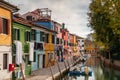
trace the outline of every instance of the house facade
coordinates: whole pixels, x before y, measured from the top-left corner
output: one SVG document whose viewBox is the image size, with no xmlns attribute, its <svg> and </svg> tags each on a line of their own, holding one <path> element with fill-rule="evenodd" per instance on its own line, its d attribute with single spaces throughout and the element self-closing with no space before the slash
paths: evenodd
<svg viewBox="0 0 120 80">
<path fill-rule="evenodd" d="M 68 55 L 68 35 L 69 31 L 65 28 L 65 24 L 63 22 L 62 27 L 62 39 L 63 49 L 63 53 L 64 59 L 66 59 Z"/>
<path fill-rule="evenodd" d="M 74 47 L 74 35 L 70 33 L 70 39 L 69 37 L 70 41 L 70 45 L 71 53 L 73 53 Z"/>
<path fill-rule="evenodd" d="M 54 28 L 57 28 L 55 30 L 57 31 L 56 40 L 55 53 L 57 56 L 58 57 L 56 57 L 58 61 L 61 61 L 62 54 L 63 50 L 62 37 L 62 25 L 60 23 L 56 22 L 54 22 Z"/>
<path fill-rule="evenodd" d="M 84 38 L 80 37 L 82 38 L 78 38 L 77 41 L 80 48 L 80 53 L 83 54 L 85 53 L 85 47 Z"/>
<path fill-rule="evenodd" d="M 31 21 L 35 22 L 33 23 L 39 26 L 45 27 L 43 28 L 46 29 L 42 32 L 40 32 L 40 36 L 41 35 L 44 37 L 40 39 L 44 42 L 45 59 L 45 61 L 44 59 L 45 63 L 45 67 L 46 67 L 51 63 L 49 62 L 53 63 L 54 61 L 55 55 L 54 57 L 55 49 L 56 39 L 55 41 L 56 37 L 56 30 L 55 32 L 54 28 L 55 30 L 54 23 L 51 19 L 51 10 L 48 9 L 48 8 L 45 8 L 41 9 L 37 9 L 35 10 L 22 15 L 22 17 L 30 21 Z M 48 38 L 46 39 L 48 39 L 46 43 L 44 40 L 44 39 Z M 44 14 L 45 13 L 47 14 Z"/>
<path fill-rule="evenodd" d="M 0 76 L 1 74 L 0 80 L 7 79 L 11 79 L 12 71 L 9 71 L 9 65 L 12 64 L 12 53 L 11 42 L 12 44 L 11 38 L 12 40 L 11 35 L 11 31 L 12 27 L 11 23 L 12 25 L 12 20 L 11 16 L 12 18 L 12 13 L 18 11 L 19 9 L 15 6 L 3 0 L 1 0 L 0 3 L 0 59 L 1 57 L 0 64 Z"/>
<path fill-rule="evenodd" d="M 13 33 L 12 35 L 13 39 L 13 47 L 12 45 L 13 51 L 12 56 L 13 62 L 15 65 L 15 72 L 14 70 L 15 75 L 13 75 L 13 79 L 15 78 L 19 78 L 19 74 L 18 76 L 20 69 L 20 64 L 18 64 L 16 63 L 17 59 L 17 51 L 20 51 L 20 49 L 17 50 L 17 47 L 20 46 L 16 44 L 17 42 L 21 43 L 22 49 L 21 48 L 21 53 L 20 53 L 22 56 L 21 65 L 22 63 L 23 72 L 25 76 L 27 76 L 31 74 L 31 67 L 32 67 L 31 65 L 32 61 L 30 59 L 30 50 L 34 48 L 35 47 L 31 48 L 30 46 L 31 42 L 31 29 L 32 25 L 30 24 L 29 23 L 29 22 L 22 18 L 14 16 L 13 21 L 12 25 L 13 24 L 12 34 Z"/>
</svg>

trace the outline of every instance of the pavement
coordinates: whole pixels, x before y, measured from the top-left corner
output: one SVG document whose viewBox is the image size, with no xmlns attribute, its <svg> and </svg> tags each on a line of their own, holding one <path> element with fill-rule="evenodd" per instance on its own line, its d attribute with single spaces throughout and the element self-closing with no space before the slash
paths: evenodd
<svg viewBox="0 0 120 80">
<path fill-rule="evenodd" d="M 65 65 L 67 65 L 67 69 L 68 68 L 70 64 L 71 66 L 73 63 L 74 62 L 72 57 L 69 57 L 66 61 L 65 59 L 65 63 L 63 62 L 58 62 L 58 65 L 56 62 L 55 65 L 50 67 L 37 70 L 33 72 L 32 72 L 31 76 L 28 77 L 24 80 L 52 80 L 52 73 L 55 77 L 56 74 L 60 74 L 59 70 L 59 66 L 61 71 L 66 69 Z M 68 60 L 68 61 L 67 62 L 67 60 Z"/>
</svg>

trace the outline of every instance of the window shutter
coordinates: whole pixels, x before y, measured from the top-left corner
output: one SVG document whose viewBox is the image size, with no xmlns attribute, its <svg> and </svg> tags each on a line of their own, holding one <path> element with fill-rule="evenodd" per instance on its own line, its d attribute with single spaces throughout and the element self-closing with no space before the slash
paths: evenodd
<svg viewBox="0 0 120 80">
<path fill-rule="evenodd" d="M 0 33 L 2 33 L 3 21 L 1 17 L 0 18 Z"/>
<path fill-rule="evenodd" d="M 3 18 L 3 33 L 8 34 L 8 20 Z"/>
<path fill-rule="evenodd" d="M 34 62 L 36 62 L 36 52 L 34 52 Z"/>
<path fill-rule="evenodd" d="M 16 36 L 14 35 L 16 35 L 15 30 L 13 27 L 12 34 L 12 38 L 14 41 Z"/>
<path fill-rule="evenodd" d="M 31 41 L 31 32 L 29 32 L 29 41 Z"/>
<path fill-rule="evenodd" d="M 18 33 L 17 39 L 20 40 L 20 31 L 21 30 L 17 29 Z"/>
<path fill-rule="evenodd" d="M 34 29 L 34 40 L 36 40 L 36 31 Z"/>
</svg>

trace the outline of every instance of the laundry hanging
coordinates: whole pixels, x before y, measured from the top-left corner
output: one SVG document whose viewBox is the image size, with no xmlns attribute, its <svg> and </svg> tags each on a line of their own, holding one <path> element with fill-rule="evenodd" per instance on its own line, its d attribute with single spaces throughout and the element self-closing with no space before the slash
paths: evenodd
<svg viewBox="0 0 120 80">
<path fill-rule="evenodd" d="M 34 48 L 34 42 L 30 42 L 29 46 L 30 44 L 29 55 L 29 60 L 32 61 L 33 61 Z"/>
<path fill-rule="evenodd" d="M 20 65 L 21 62 L 22 64 L 22 56 L 23 52 L 22 49 L 22 43 L 19 41 L 15 41 L 16 47 L 16 64 L 19 65 Z"/>
</svg>

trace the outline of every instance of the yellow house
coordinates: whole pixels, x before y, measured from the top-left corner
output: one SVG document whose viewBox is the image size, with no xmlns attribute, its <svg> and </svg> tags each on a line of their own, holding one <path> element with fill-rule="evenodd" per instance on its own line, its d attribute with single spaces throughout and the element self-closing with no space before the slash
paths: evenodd
<svg viewBox="0 0 120 80">
<path fill-rule="evenodd" d="M 55 53 L 55 31 L 50 30 L 52 31 L 49 32 L 48 39 L 48 43 L 44 43 L 44 47 L 46 58 L 46 65 L 45 63 L 46 67 L 47 67 L 54 64 L 55 56 L 54 51 Z"/>
<path fill-rule="evenodd" d="M 76 52 L 77 50 L 77 38 L 75 34 L 74 37 L 74 44 L 73 51 Z"/>
<path fill-rule="evenodd" d="M 11 55 L 12 51 L 11 46 L 12 41 L 10 40 L 12 40 L 11 35 L 11 31 L 12 25 L 11 27 L 12 22 L 11 24 L 12 18 L 11 20 L 12 16 L 12 12 L 15 12 L 19 10 L 16 6 L 12 5 L 9 3 L 3 0 L 0 0 L 0 80 L 9 79 L 11 78 L 11 72 L 9 72 L 9 64 L 13 63 L 12 62 L 12 53 Z"/>
<path fill-rule="evenodd" d="M 92 41 L 88 40 L 85 40 L 85 52 L 89 54 L 94 54 L 95 52 L 95 46 Z"/>
</svg>

